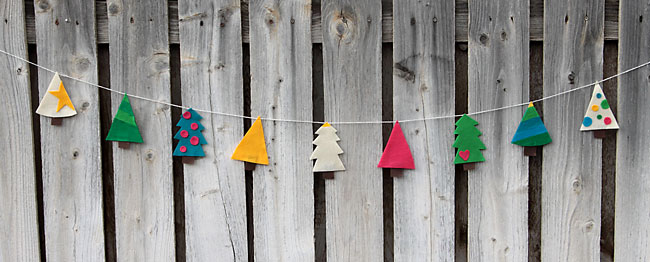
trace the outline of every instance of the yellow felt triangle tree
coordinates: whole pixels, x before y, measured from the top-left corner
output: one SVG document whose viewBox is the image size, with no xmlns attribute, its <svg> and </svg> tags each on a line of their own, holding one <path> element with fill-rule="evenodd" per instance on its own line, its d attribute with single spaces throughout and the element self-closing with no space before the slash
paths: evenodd
<svg viewBox="0 0 650 262">
<path fill-rule="evenodd" d="M 259 116 L 247 132 L 236 148 L 230 159 L 237 160 L 257 164 L 268 165 L 268 158 L 264 136 L 263 127 Z"/>
</svg>

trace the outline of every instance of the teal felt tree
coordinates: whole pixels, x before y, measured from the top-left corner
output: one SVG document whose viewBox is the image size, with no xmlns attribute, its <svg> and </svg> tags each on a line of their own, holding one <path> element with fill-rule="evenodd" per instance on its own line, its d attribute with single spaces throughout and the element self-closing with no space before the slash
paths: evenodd
<svg viewBox="0 0 650 262">
<path fill-rule="evenodd" d="M 465 164 L 485 161 L 481 150 L 487 149 L 479 137 L 482 133 L 475 127 L 479 123 L 465 114 L 456 122 L 456 129 L 454 133 L 457 137 L 453 145 L 453 147 L 458 149 L 454 162 L 456 164 Z M 464 165 L 465 170 L 474 168 L 472 165 Z"/>
<path fill-rule="evenodd" d="M 128 148 L 130 143 L 142 143 L 143 141 L 138 127 L 136 123 L 134 114 L 129 100 L 127 95 L 124 95 L 123 99 L 113 120 L 113 122 L 106 138 L 106 140 L 111 141 L 119 141 L 119 148 Z"/>
<path fill-rule="evenodd" d="M 182 156 L 184 163 L 193 163 L 193 157 L 201 157 L 206 156 L 201 146 L 207 143 L 201 132 L 204 128 L 199 121 L 203 118 L 191 108 L 182 114 L 180 121 L 176 125 L 180 127 L 180 129 L 173 138 L 180 141 L 172 155 L 177 156 Z"/>
<path fill-rule="evenodd" d="M 551 143 L 552 140 L 543 122 L 533 104 L 534 103 L 530 103 L 521 121 L 511 142 L 513 144 L 519 145 L 524 147 L 524 154 L 528 156 L 536 156 L 536 147 L 545 145 Z"/>
</svg>

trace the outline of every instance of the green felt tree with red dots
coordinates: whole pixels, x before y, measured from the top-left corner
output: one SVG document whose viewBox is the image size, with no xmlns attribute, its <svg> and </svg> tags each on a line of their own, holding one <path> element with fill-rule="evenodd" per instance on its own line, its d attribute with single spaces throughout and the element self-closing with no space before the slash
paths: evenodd
<svg viewBox="0 0 650 262">
<path fill-rule="evenodd" d="M 206 156 L 201 146 L 207 143 L 201 132 L 204 128 L 199 121 L 203 118 L 191 108 L 182 114 L 180 121 L 176 124 L 181 128 L 174 137 L 174 139 L 179 140 L 178 144 L 173 154 L 174 156 L 191 157 L 201 157 Z"/>
</svg>

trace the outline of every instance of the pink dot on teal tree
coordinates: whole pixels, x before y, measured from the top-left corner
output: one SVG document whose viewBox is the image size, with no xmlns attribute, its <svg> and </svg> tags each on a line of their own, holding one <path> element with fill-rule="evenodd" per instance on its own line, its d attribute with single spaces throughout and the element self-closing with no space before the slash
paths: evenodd
<svg viewBox="0 0 650 262">
<path fill-rule="evenodd" d="M 178 144 L 173 154 L 175 156 L 201 157 L 206 156 L 201 146 L 207 143 L 201 132 L 204 128 L 199 121 L 203 118 L 191 108 L 182 114 L 180 121 L 177 124 L 181 129 L 175 134 L 174 139 L 179 140 Z"/>
<path fill-rule="evenodd" d="M 456 122 L 456 129 L 454 133 L 457 136 L 453 146 L 458 149 L 454 162 L 454 164 L 462 164 L 485 161 L 481 150 L 487 149 L 479 137 L 482 133 L 476 127 L 478 122 L 465 114 Z"/>
</svg>

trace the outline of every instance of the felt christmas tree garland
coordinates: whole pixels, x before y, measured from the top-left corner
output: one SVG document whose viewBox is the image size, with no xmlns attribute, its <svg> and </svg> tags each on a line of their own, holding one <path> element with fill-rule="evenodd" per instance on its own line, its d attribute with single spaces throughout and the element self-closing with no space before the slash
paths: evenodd
<svg viewBox="0 0 650 262">
<path fill-rule="evenodd" d="M 326 172 L 345 171 L 345 166 L 339 157 L 345 152 L 338 144 L 340 140 L 336 130 L 330 123 L 325 123 L 316 132 L 317 138 L 312 142 L 316 146 L 309 159 L 314 161 L 313 172 Z M 455 124 L 456 128 L 453 134 L 457 135 L 453 147 L 457 148 L 454 163 L 466 165 L 485 161 L 482 151 L 487 148 L 480 138 L 482 134 L 477 127 L 479 123 L 465 113 Z M 201 132 L 206 128 L 199 122 L 202 118 L 196 111 L 190 108 L 182 116 L 177 125 L 180 129 L 173 138 L 179 141 L 173 153 L 174 156 L 189 157 L 204 157 L 203 145 L 208 144 Z M 261 117 L 257 117 L 234 151 L 230 158 L 252 164 L 269 165 Z M 535 107 L 531 101 L 525 112 L 511 142 L 524 147 L 536 147 L 551 143 L 551 137 Z M 73 116 L 77 113 L 58 73 L 53 78 L 35 113 L 54 119 Z M 415 169 L 415 164 L 408 144 L 399 122 L 395 122 L 392 132 L 377 167 L 395 169 Z M 618 129 L 618 124 L 599 84 L 595 84 L 593 90 L 591 99 L 580 129 L 582 131 Z M 143 142 L 129 98 L 125 93 L 105 140 L 113 141 L 139 143 Z"/>
</svg>

